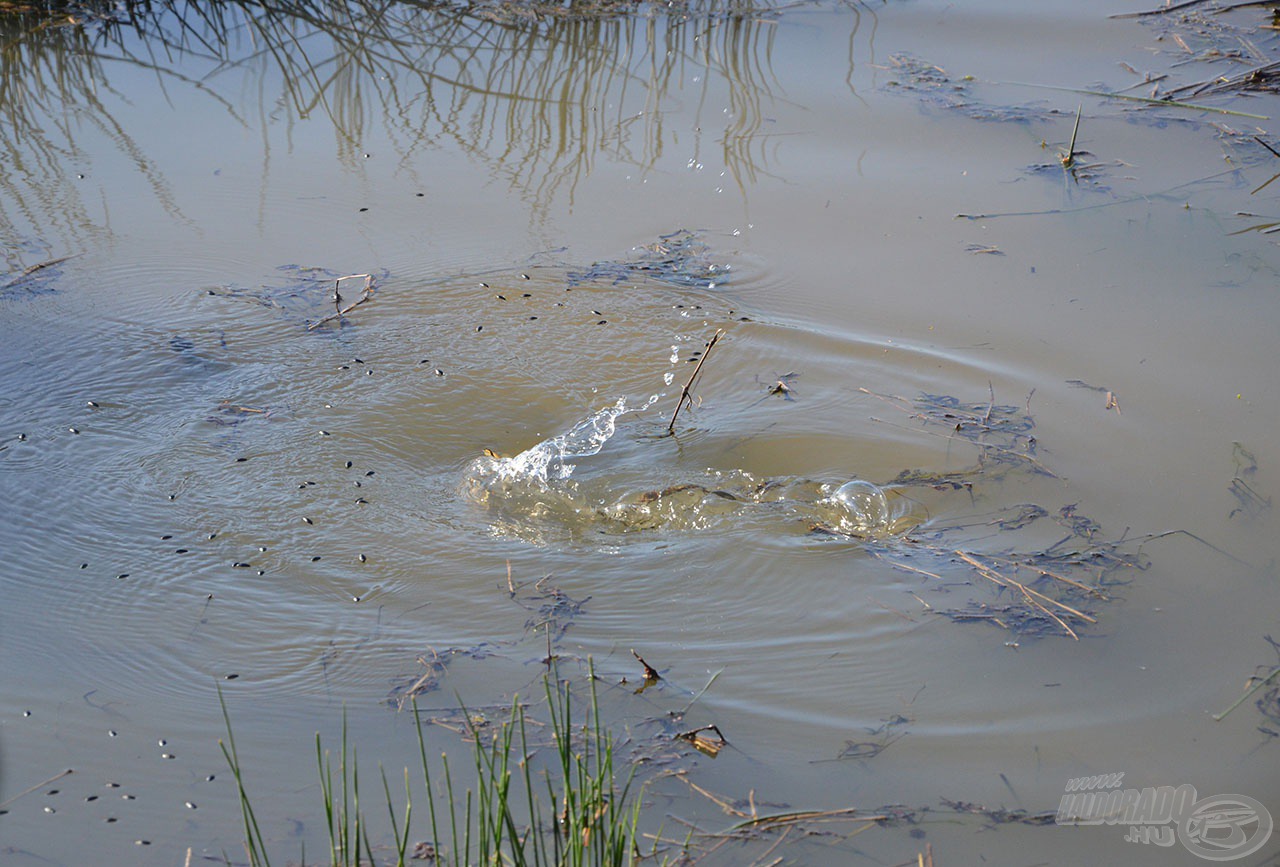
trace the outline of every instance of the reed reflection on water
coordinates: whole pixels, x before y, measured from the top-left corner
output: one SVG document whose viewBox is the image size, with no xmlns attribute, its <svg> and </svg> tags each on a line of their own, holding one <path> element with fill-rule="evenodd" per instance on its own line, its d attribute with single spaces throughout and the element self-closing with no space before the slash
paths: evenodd
<svg viewBox="0 0 1280 867">
<path fill-rule="evenodd" d="M 772 67 L 777 3 L 727 0 L 637 14 L 630 4 L 578 4 L 539 10 L 505 4 L 475 6 L 412 2 L 263 2 L 91 4 L 81 19 L 38 15 L 0 14 L 0 113 L 0 154 L 8 170 L 0 174 L 0 188 L 11 203 L 2 226 L 6 248 L 24 240 L 78 246 L 109 238 L 114 233 L 84 178 L 99 160 L 90 135 L 106 139 L 170 219 L 187 220 L 163 167 L 176 143 L 170 131 L 131 127 L 125 107 L 141 100 L 204 100 L 235 127 L 280 126 L 291 136 L 299 123 L 322 116 L 332 124 L 336 160 L 349 172 L 358 172 L 370 135 L 385 135 L 405 168 L 424 149 L 453 149 L 479 162 L 529 206 L 536 222 L 560 196 L 572 207 L 576 187 L 601 157 L 649 173 L 674 141 L 666 119 L 672 100 L 696 102 L 691 166 L 715 148 L 730 185 L 743 196 L 769 168 L 771 144 L 767 113 L 782 88 Z M 851 15 L 850 62 L 862 12 Z"/>
</svg>

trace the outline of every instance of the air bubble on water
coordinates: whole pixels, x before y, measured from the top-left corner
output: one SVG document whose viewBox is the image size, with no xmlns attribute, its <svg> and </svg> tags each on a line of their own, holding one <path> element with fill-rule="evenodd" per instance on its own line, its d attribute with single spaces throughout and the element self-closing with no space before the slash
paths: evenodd
<svg viewBox="0 0 1280 867">
<path fill-rule="evenodd" d="M 883 532 L 889 527 L 890 514 L 888 502 L 882 489 L 872 483 L 856 479 L 845 483 L 832 495 L 831 501 L 843 509 L 839 519 L 839 530 L 855 535 L 865 535 Z"/>
<path fill-rule="evenodd" d="M 666 372 L 663 376 L 664 384 L 670 386 L 674 379 L 674 374 L 671 372 Z"/>
</svg>

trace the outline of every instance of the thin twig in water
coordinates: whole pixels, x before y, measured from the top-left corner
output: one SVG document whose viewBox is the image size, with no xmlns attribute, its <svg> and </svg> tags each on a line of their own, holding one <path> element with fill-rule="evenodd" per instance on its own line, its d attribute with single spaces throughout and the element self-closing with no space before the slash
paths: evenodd
<svg viewBox="0 0 1280 867">
<path fill-rule="evenodd" d="M 22 797 L 60 779 L 74 772 L 73 769 L 68 769 L 57 774 L 18 793 L 6 800 L 0 803 L 0 808 L 6 807 Z"/>
<path fill-rule="evenodd" d="M 335 279 L 333 298 L 335 306 L 335 312 L 326 316 L 307 326 L 307 330 L 313 330 L 323 324 L 343 316 L 370 299 L 373 288 L 373 279 L 371 274 L 352 274 Z M 338 290 L 341 281 L 356 278 L 363 278 L 365 282 L 361 295 L 356 301 L 345 307 L 340 306 L 342 298 Z"/>
<path fill-rule="evenodd" d="M 725 333 L 723 329 L 718 329 L 706 345 L 705 349 L 690 377 L 682 389 L 679 400 L 668 427 L 668 433 L 674 433 L 674 427 L 679 414 L 686 402 L 690 400 L 690 390 L 702 367 L 714 347 Z"/>
<path fill-rule="evenodd" d="M 1123 19 L 1147 17 L 1162 15 L 1199 5 L 1200 5 L 1208 0 L 1185 0 L 1185 2 L 1161 7 L 1151 10 L 1136 12 L 1114 14 L 1108 17 L 1115 19 Z"/>
<path fill-rule="evenodd" d="M 1215 721 L 1220 721 L 1233 711 L 1264 686 L 1271 682 L 1278 675 L 1280 675 L 1280 666 L 1277 666 L 1264 678 L 1248 690 L 1229 707 L 1221 713 L 1211 715 Z"/>
<path fill-rule="evenodd" d="M 1076 152 L 1075 148 L 1079 129 L 1082 110 L 1082 104 L 1079 105 L 1071 138 L 1067 152 L 1062 158 L 1062 163 L 1063 167 L 1068 169 L 1072 167 L 1074 163 Z"/>
</svg>

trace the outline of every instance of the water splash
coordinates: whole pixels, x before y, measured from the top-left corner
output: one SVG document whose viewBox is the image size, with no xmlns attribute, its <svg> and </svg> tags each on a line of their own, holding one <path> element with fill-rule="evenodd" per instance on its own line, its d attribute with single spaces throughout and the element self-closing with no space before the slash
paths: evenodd
<svg viewBox="0 0 1280 867">
<path fill-rule="evenodd" d="M 511 458 L 498 459 L 494 468 L 497 477 L 503 481 L 528 480 L 542 483 L 569 478 L 576 466 L 566 459 L 588 457 L 598 454 L 615 432 L 617 419 L 626 413 L 642 411 L 657 401 L 659 395 L 652 395 L 643 406 L 628 409 L 625 396 L 621 398 L 611 407 L 603 408 L 580 421 L 567 432 L 547 439 Z"/>
<path fill-rule="evenodd" d="M 840 484 L 800 478 L 758 479 L 746 471 L 711 472 L 699 480 L 684 478 L 648 489 L 621 489 L 605 475 L 582 485 L 572 477 L 578 459 L 598 455 L 615 433 L 620 416 L 649 408 L 660 397 L 654 394 L 642 406 L 628 407 L 625 397 L 585 417 L 567 431 L 547 439 L 507 459 L 489 453 L 471 463 L 463 487 L 470 500 L 491 510 L 492 531 L 542 544 L 562 531 L 568 537 L 586 534 L 624 535 L 644 530 L 695 531 L 772 526 L 808 531 L 813 526 L 825 527 L 840 534 L 864 539 L 891 536 L 922 520 L 901 493 L 858 479 Z M 664 475 L 658 471 L 652 481 L 657 483 Z"/>
</svg>

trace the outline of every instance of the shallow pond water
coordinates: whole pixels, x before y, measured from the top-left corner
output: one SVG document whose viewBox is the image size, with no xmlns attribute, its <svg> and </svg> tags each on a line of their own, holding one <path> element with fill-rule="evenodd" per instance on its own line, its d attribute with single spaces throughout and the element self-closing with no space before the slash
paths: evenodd
<svg viewBox="0 0 1280 867">
<path fill-rule="evenodd" d="M 1280 813 L 1274 742 L 1280 723 L 1250 702 L 1214 721 L 1275 658 L 1276 599 L 1277 246 L 1256 227 L 1274 221 L 1274 95 L 1201 96 L 1198 100 L 1258 118 L 1124 102 L 1044 86 L 1113 91 L 1169 73 L 1167 87 L 1238 72 L 1280 49 L 1257 11 L 1186 23 L 1107 18 L 1146 4 L 1099 1 L 1045 9 L 987 0 L 973 4 L 717 5 L 576 18 L 392 5 L 384 16 L 268 14 L 254 4 L 159 8 L 132 25 L 45 26 L 5 15 L 0 182 L 3 336 L 0 346 L 0 594 L 0 851 L 6 864 L 161 864 L 241 861 L 238 801 L 220 752 L 222 686 L 264 833 L 281 861 L 325 849 L 312 735 L 334 742 L 344 718 L 368 768 L 416 763 L 413 719 L 396 707 L 427 672 L 441 688 L 417 697 L 428 712 L 497 707 L 538 689 L 548 646 L 579 685 L 590 657 L 600 677 L 602 713 L 646 771 L 646 828 L 721 830 L 737 820 L 691 786 L 764 810 L 860 808 L 895 821 L 793 830 L 778 852 L 798 863 L 913 863 L 929 844 L 941 863 L 1200 863 L 1186 848 L 1128 844 L 1125 826 L 1065 827 L 1051 822 L 1069 779 L 1123 771 L 1125 787 L 1180 786 L 1250 797 Z M 664 719 L 682 708 L 688 728 L 716 724 L 731 744 L 713 759 L 672 743 Z M 752 863 L 777 834 L 714 851 L 708 863 Z M 855 478 L 877 517 L 853 522 L 835 492 Z M 636 650 L 665 678 L 638 695 Z M 430 726 L 433 750 L 466 750 L 457 733 Z M 682 390 L 705 351 L 691 402 L 667 430 Z M 1048 825 L 999 821 L 1002 809 L 1049 815 Z M 1078 155 L 1063 167 L 1079 106 Z"/>
</svg>

